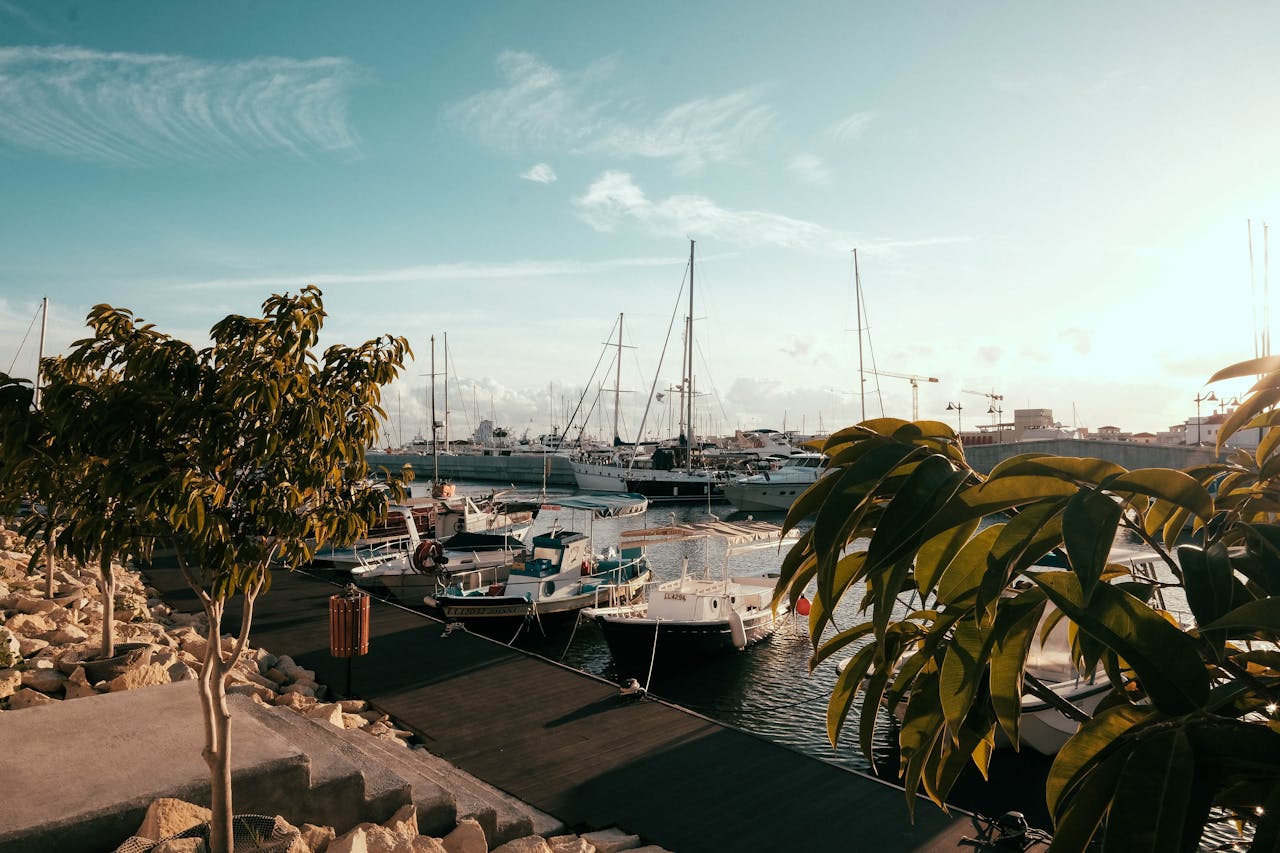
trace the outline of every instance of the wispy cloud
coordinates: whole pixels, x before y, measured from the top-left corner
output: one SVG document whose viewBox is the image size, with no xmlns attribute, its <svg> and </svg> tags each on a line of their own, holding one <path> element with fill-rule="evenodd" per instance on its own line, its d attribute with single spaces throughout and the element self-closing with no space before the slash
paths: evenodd
<svg viewBox="0 0 1280 853">
<path fill-rule="evenodd" d="M 807 153 L 803 153 L 793 157 L 786 167 L 789 171 L 808 183 L 819 185 L 827 183 L 830 179 L 830 173 L 824 161 L 818 156 Z"/>
<path fill-rule="evenodd" d="M 240 158 L 264 151 L 284 151 L 301 157 L 316 153 L 354 155 L 358 140 L 347 119 L 348 98 L 363 74 L 345 58 L 300 59 L 264 57 L 234 62 L 215 62 L 179 55 L 104 52 L 67 46 L 0 48 L 0 144 L 78 160 L 135 165 L 182 161 L 212 161 Z"/>
<path fill-rule="evenodd" d="M 7 0 L 0 0 L 0 17 L 9 17 L 16 20 L 33 32 L 46 36 L 52 33 L 51 29 L 32 15 L 25 9 Z"/>
<path fill-rule="evenodd" d="M 491 147 L 504 150 L 549 149 L 633 158 L 670 159 L 687 171 L 709 163 L 738 159 L 745 144 L 768 126 L 774 115 L 757 88 L 747 88 L 719 96 L 690 100 L 653 113 L 620 98 L 611 86 L 614 62 L 597 62 L 580 71 L 560 71 L 526 52 L 504 51 L 496 62 L 502 84 L 446 107 L 445 119 Z"/>
<path fill-rule="evenodd" d="M 536 164 L 520 175 L 522 179 L 536 183 L 547 184 L 553 183 L 557 180 L 557 176 L 553 168 L 545 162 Z"/>
<path fill-rule="evenodd" d="M 814 223 L 762 211 L 728 209 L 720 206 L 707 197 L 698 195 L 673 195 L 661 200 L 651 200 L 626 172 L 608 171 L 601 175 L 574 203 L 589 224 L 600 231 L 611 231 L 621 222 L 635 223 L 652 233 L 665 236 L 696 236 L 714 238 L 742 245 L 768 245 L 792 248 L 812 248 L 832 243 L 836 236 L 827 229 Z"/>
<path fill-rule="evenodd" d="M 876 117 L 875 113 L 870 111 L 863 111 L 854 113 L 843 118 L 833 124 L 828 130 L 828 134 L 835 142 L 842 143 L 855 141 L 861 138 Z"/>
<path fill-rule="evenodd" d="M 261 276 L 229 277 L 169 284 L 180 290 L 216 290 L 238 288 L 270 289 L 292 289 L 312 284 L 322 287 L 345 285 L 415 283 L 436 281 L 489 280 L 513 280 L 554 276 L 589 275 L 624 268 L 670 266 L 680 264 L 681 260 L 668 257 L 637 257 L 591 262 L 567 260 L 539 261 L 517 261 L 506 263 L 447 263 L 361 271 L 317 273 L 303 271 Z"/>
</svg>

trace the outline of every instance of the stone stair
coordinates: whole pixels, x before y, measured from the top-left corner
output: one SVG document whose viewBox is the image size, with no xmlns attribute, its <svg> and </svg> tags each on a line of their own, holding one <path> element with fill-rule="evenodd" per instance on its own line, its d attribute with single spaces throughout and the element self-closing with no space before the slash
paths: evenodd
<svg viewBox="0 0 1280 853">
<path fill-rule="evenodd" d="M 341 763 L 358 768 L 365 779 L 366 801 L 376 797 L 381 790 L 392 799 L 398 783 L 408 789 L 407 796 L 417 807 L 420 832 L 438 837 L 448 834 L 459 819 L 472 817 L 482 826 L 491 847 L 533 834 L 547 837 L 565 832 L 563 822 L 518 800 L 423 749 L 391 744 L 357 729 L 341 730 L 324 721 L 305 718 L 288 709 L 256 706 L 256 714 L 270 727 L 299 746 L 316 761 L 319 755 L 336 756 Z"/>
</svg>

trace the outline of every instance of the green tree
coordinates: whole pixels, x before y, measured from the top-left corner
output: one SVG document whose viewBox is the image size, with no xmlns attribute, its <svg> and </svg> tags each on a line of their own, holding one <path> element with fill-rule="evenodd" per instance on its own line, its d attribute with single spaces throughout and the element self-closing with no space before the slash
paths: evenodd
<svg viewBox="0 0 1280 853">
<path fill-rule="evenodd" d="M 145 556 L 156 540 L 170 544 L 208 619 L 207 646 L 199 681 L 212 790 L 212 851 L 231 851 L 232 790 L 226 678 L 246 649 L 256 600 L 269 588 L 272 566 L 294 567 L 308 560 L 316 547 L 354 542 L 385 511 L 388 492 L 372 484 L 364 453 L 377 437 L 381 388 L 397 375 L 409 350 L 404 338 L 385 336 L 355 347 L 331 346 L 319 357 L 315 352 L 325 315 L 320 291 L 309 286 L 296 296 L 272 296 L 263 303 L 261 317 L 228 316 L 210 330 L 211 345 L 199 351 L 158 331 L 127 311 L 100 304 L 88 315 L 93 337 L 77 343 L 64 361 L 67 371 L 85 381 L 74 392 L 88 395 L 91 377 L 109 376 L 113 381 L 84 409 L 91 431 L 91 457 L 102 462 L 89 481 L 109 494 L 114 519 L 122 524 L 111 541 Z M 239 635 L 224 647 L 221 636 L 224 614 L 239 601 Z M 93 539 L 87 528 L 80 539 Z"/>
<path fill-rule="evenodd" d="M 985 774 L 998 730 L 1017 745 L 1023 693 L 1033 693 L 1084 724 L 1056 757 L 1047 784 L 1047 803 L 1054 822 L 1053 852 L 1083 850 L 1102 825 L 1105 851 L 1194 851 L 1207 822 L 1228 818 L 1253 829 L 1252 850 L 1275 850 L 1280 840 L 1280 645 L 1280 357 L 1235 364 L 1211 379 L 1263 376 L 1219 431 L 1219 447 L 1242 428 L 1263 430 L 1258 452 L 1228 451 L 1224 462 L 1187 469 L 1127 469 L 1102 460 L 1026 453 L 1003 461 L 984 477 L 968 466 L 959 439 L 944 423 L 875 419 L 841 431 L 824 442 L 832 471 L 796 500 L 785 525 L 813 519 L 785 560 L 775 597 L 796 599 L 811 582 L 816 587 L 811 610 L 812 668 L 833 655 L 853 653 L 835 684 L 828 708 L 828 734 L 834 745 L 851 709 L 860 703 L 858 740 L 868 757 L 878 710 L 903 710 L 897 745 L 909 805 L 920 789 L 940 805 L 970 761 Z M 1103 667 L 1113 689 L 1090 719 L 1026 673 L 1026 658 L 1038 628 L 1064 619 L 1071 623 L 1072 655 L 1081 674 Z M 1188 601 L 1196 627 L 1184 627 L 1153 603 L 1153 582 L 1135 579 L 1107 558 L 1121 530 L 1157 552 Z M 846 626 L 833 621 L 834 608 L 848 596 L 865 621 Z M 1053 552 L 1066 569 L 1044 565 Z"/>
</svg>

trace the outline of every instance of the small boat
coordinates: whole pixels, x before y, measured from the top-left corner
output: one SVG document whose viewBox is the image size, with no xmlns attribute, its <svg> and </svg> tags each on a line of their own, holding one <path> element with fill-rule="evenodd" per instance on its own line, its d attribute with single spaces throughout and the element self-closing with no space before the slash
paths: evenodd
<svg viewBox="0 0 1280 853">
<path fill-rule="evenodd" d="M 459 533 L 445 540 L 417 539 L 412 549 L 395 558 L 380 563 L 357 567 L 351 570 L 352 581 L 362 588 L 389 593 L 399 600 L 411 603 L 422 599 L 429 605 L 434 603 L 433 596 L 448 588 L 469 589 L 486 589 L 493 584 L 505 581 L 512 565 L 525 553 L 524 539 L 532 527 L 531 523 L 510 527 L 501 533 Z"/>
<path fill-rule="evenodd" d="M 632 605 L 590 608 L 582 615 L 599 623 L 620 675 L 646 679 L 652 670 L 694 665 L 711 658 L 740 651 L 771 636 L 788 609 L 782 604 L 776 611 L 772 605 L 775 578 L 759 576 L 732 576 L 728 574 L 729 557 L 742 551 L 778 545 L 782 528 L 763 522 L 732 522 L 711 521 L 623 532 L 623 542 L 644 545 L 712 538 L 725 540 L 725 574 L 719 579 L 709 577 L 705 568 L 700 577 L 688 572 L 688 558 L 683 558 L 680 578 L 650 585 L 646 600 Z"/>
<path fill-rule="evenodd" d="M 448 620 L 462 621 L 473 627 L 500 629 L 532 621 L 546 634 L 549 622 L 564 621 L 563 617 L 575 617 L 584 607 L 622 604 L 632 601 L 652 579 L 643 548 L 624 548 L 620 555 L 612 548 L 603 555 L 594 553 L 590 534 L 562 529 L 553 524 L 551 532 L 533 537 L 529 552 L 516 558 L 505 581 L 467 588 L 452 585 L 433 598 Z M 643 498 L 633 495 L 567 497 L 543 509 L 586 509 L 592 517 L 635 514 L 648 506 Z"/>
<path fill-rule="evenodd" d="M 738 511 L 753 512 L 787 511 L 798 496 L 827 472 L 825 456 L 819 453 L 797 453 L 790 457 L 780 468 L 736 479 L 724 486 L 724 496 Z"/>
</svg>

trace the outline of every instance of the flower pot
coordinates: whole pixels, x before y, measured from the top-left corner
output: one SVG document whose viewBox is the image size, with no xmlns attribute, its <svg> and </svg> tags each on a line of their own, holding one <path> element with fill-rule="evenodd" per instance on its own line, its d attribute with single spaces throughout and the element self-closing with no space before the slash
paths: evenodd
<svg viewBox="0 0 1280 853">
<path fill-rule="evenodd" d="M 115 645 L 115 655 L 109 658 L 81 661 L 89 684 L 96 684 L 102 681 L 110 681 L 132 668 L 149 664 L 153 647 L 150 643 L 125 643 Z"/>
</svg>

